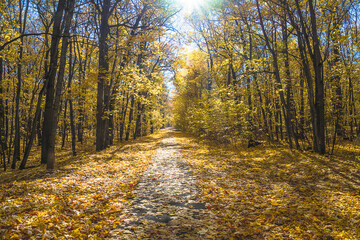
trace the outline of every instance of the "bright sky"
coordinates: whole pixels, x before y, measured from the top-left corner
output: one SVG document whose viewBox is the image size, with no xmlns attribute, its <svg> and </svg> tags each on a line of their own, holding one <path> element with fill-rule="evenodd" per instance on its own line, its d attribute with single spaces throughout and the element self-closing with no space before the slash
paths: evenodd
<svg viewBox="0 0 360 240">
<path fill-rule="evenodd" d="M 206 0 L 176 0 L 183 8 L 183 10 L 185 14 L 189 14 L 200 7 L 206 3 Z"/>
<path fill-rule="evenodd" d="M 185 35 L 187 35 L 189 30 L 191 30 L 191 29 L 187 24 L 185 20 L 185 16 L 190 14 L 196 11 L 200 10 L 200 7 L 204 6 L 210 1 L 208 0 L 173 0 L 178 6 L 182 8 L 181 12 L 177 14 L 175 22 L 175 28 L 180 32 Z M 167 77 L 169 81 L 166 81 L 166 85 L 169 92 L 169 96 L 172 97 L 174 93 L 175 88 L 171 79 L 172 75 L 172 74 L 169 73 Z M 183 45 L 184 51 L 187 54 L 195 49 L 196 47 L 190 44 L 191 45 Z"/>
</svg>

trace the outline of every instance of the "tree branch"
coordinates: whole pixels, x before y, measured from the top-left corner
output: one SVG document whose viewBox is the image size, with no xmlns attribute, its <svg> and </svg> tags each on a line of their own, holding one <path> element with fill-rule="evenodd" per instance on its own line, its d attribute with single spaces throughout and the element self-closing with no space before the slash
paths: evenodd
<svg viewBox="0 0 360 240">
<path fill-rule="evenodd" d="M 24 37 L 31 36 L 49 35 L 53 36 L 52 35 L 54 34 L 48 33 L 44 32 L 46 33 L 32 33 L 22 34 L 19 36 L 15 38 L 10 40 L 10 41 L 4 43 L 4 44 L 0 46 L 0 51 L 2 51 L 5 47 L 14 42 Z M 67 36 L 63 35 L 63 36 L 60 37 L 69 37 L 71 36 Z"/>
</svg>

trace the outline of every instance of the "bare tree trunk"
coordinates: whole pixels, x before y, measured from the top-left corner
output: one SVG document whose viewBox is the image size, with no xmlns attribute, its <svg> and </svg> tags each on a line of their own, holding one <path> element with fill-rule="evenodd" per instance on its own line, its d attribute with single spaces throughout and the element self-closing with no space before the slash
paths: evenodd
<svg viewBox="0 0 360 240">
<path fill-rule="evenodd" d="M 29 138 L 27 145 L 26 144 L 24 155 L 20 165 L 20 168 L 18 169 L 25 169 L 27 161 L 28 158 L 32 147 L 33 141 L 35 137 L 35 133 L 40 120 L 41 111 L 41 107 L 42 99 L 44 92 L 46 88 L 46 85 L 44 85 L 39 94 L 36 109 L 35 115 L 33 120 Z"/>
<path fill-rule="evenodd" d="M 73 104 L 71 99 L 69 100 L 70 114 L 70 124 L 72 140 L 72 150 L 73 156 L 74 156 L 78 155 L 76 153 L 76 134 L 75 130 L 74 117 Z"/>
<path fill-rule="evenodd" d="M 300 80 L 300 106 L 299 113 L 300 117 L 299 124 L 299 128 L 300 138 L 303 139 L 305 138 L 305 129 L 304 131 L 305 125 L 305 109 L 304 92 L 304 79 L 303 72 L 301 69 Z"/>
<path fill-rule="evenodd" d="M 13 146 L 14 124 L 14 120 L 13 122 L 15 112 L 13 106 L 11 109 L 11 115 L 10 119 L 11 119 L 9 123 L 10 127 L 8 146 L 8 164 L 10 164 L 11 155 Z M 12 98 L 13 102 L 14 102 L 14 97 Z"/>
<path fill-rule="evenodd" d="M 141 120 L 142 120 L 141 118 L 143 113 L 144 107 L 145 105 L 140 103 L 140 102 L 139 100 L 137 111 L 137 117 L 136 122 L 134 135 L 134 139 L 135 139 L 141 136 Z"/>
<path fill-rule="evenodd" d="M 323 68 L 322 58 L 320 50 L 320 43 L 317 31 L 316 15 L 313 3 L 313 0 L 309 0 L 309 8 L 311 23 L 311 29 L 314 53 L 312 54 L 313 60 L 313 64 L 315 75 L 315 100 L 316 120 L 318 140 L 316 152 L 323 154 L 326 152 L 325 135 L 325 102 L 324 89 Z"/>
<path fill-rule="evenodd" d="M 352 140 L 354 136 L 354 129 L 355 117 L 354 119 L 355 112 L 355 108 L 354 93 L 353 89 L 352 78 L 350 77 L 348 78 L 349 86 L 349 106 L 350 124 L 350 139 Z"/>
<path fill-rule="evenodd" d="M 290 70 L 289 58 L 288 45 L 288 35 L 287 31 L 286 14 L 282 17 L 284 18 L 281 20 L 282 30 L 282 38 L 284 49 L 283 48 L 284 58 L 284 63 L 286 79 L 286 109 L 288 116 L 290 134 L 294 139 L 296 148 L 300 150 L 300 144 L 299 146 L 298 138 L 296 132 L 296 111 L 293 96 L 292 88 L 292 84 Z"/>
<path fill-rule="evenodd" d="M 1 160 L 3 164 L 4 171 L 6 171 L 6 145 L 5 126 L 5 109 L 3 103 L 3 99 L 4 98 L 0 97 L 0 148 L 1 146 L 0 154 Z M 3 92 L 3 60 L 1 56 L 0 59 L 0 96 Z"/>
<path fill-rule="evenodd" d="M 111 97 L 109 108 L 110 114 L 108 124 L 108 137 L 107 135 L 108 140 L 107 141 L 109 146 L 113 145 L 115 129 L 114 122 L 114 112 L 115 98 L 113 97 Z"/>
<path fill-rule="evenodd" d="M 66 0 L 59 0 L 56 13 L 55 11 L 54 19 L 53 32 L 51 43 L 50 52 L 50 60 L 48 72 L 46 74 L 45 79 L 47 87 L 43 126 L 42 143 L 41 164 L 47 164 L 48 160 L 54 161 L 54 150 L 50 151 L 56 146 L 50 146 L 49 143 L 50 136 L 48 136 L 52 133 L 51 124 L 51 119 L 53 116 L 53 107 L 55 87 L 55 80 L 57 72 L 58 62 L 58 56 L 59 52 L 58 47 L 60 42 L 61 36 L 61 24 L 63 16 L 63 12 L 66 6 Z"/>
<path fill-rule="evenodd" d="M 13 159 L 11 167 L 13 169 L 17 168 L 16 167 L 16 162 L 20 160 L 20 143 L 21 139 L 20 132 L 21 131 L 20 126 L 19 106 L 20 102 L 21 87 L 22 79 L 22 68 L 23 50 L 23 46 L 24 42 L 22 36 L 21 40 L 21 44 L 19 48 L 19 57 L 17 69 L 17 78 L 18 78 L 16 94 L 15 103 L 15 131 L 14 146 Z M 22 4 L 21 0 L 19 0 L 19 18 L 20 34 L 24 34 L 25 32 L 27 18 L 27 14 L 29 5 L 29 0 L 27 0 L 24 15 L 23 17 L 22 12 Z"/>
<path fill-rule="evenodd" d="M 273 111 L 275 127 L 275 133 L 277 142 L 278 141 L 282 141 L 284 140 L 283 127 L 283 120 L 281 112 L 281 107 L 279 101 L 279 100 L 276 96 L 273 101 L 274 101 L 274 105 L 275 107 Z M 274 93 L 273 96 L 275 96 Z"/>
<path fill-rule="evenodd" d="M 73 77 L 75 73 L 75 70 L 76 54 L 74 60 L 73 58 L 73 53 L 72 55 L 73 49 L 73 44 L 70 45 L 69 64 L 69 69 L 68 82 L 67 86 L 68 94 L 69 99 L 67 99 L 69 103 L 69 108 L 70 121 L 71 139 L 71 143 L 73 156 L 76 156 L 76 133 L 75 129 L 74 116 L 73 103 L 71 93 L 71 88 Z"/>
<path fill-rule="evenodd" d="M 39 116 L 37 120 L 37 132 L 38 146 L 41 146 L 42 140 L 42 133 L 41 122 L 42 116 L 41 118 L 42 114 L 42 110 L 40 110 Z"/>
<path fill-rule="evenodd" d="M 126 136 L 125 140 L 128 141 L 130 137 L 131 125 L 133 119 L 134 103 L 134 94 L 132 94 L 130 99 L 131 103 L 129 117 L 128 125 L 126 131 Z"/>
<path fill-rule="evenodd" d="M 123 136 L 126 120 L 126 115 L 128 107 L 129 101 L 130 100 L 129 95 L 127 95 L 126 100 L 126 104 L 123 106 L 121 114 L 120 125 L 120 141 L 123 141 Z"/>
<path fill-rule="evenodd" d="M 78 113 L 77 134 L 77 141 L 81 143 L 83 143 L 83 137 L 84 127 L 83 127 L 85 119 L 84 113 L 86 89 L 82 86 L 85 80 L 86 68 L 88 63 L 87 58 L 88 52 L 88 48 L 86 48 L 86 52 L 84 62 L 83 62 L 80 50 L 80 47 L 78 41 L 76 45 L 77 53 L 77 57 L 79 60 L 79 86 L 81 89 L 81 93 L 79 97 L 78 106 Z"/>
<path fill-rule="evenodd" d="M 67 106 L 67 100 L 65 100 L 64 112 L 63 119 L 63 128 L 62 139 L 61 148 L 64 148 L 67 132 L 67 124 L 66 120 Z"/>
<path fill-rule="evenodd" d="M 252 112 L 253 108 L 252 105 L 251 88 L 251 81 L 250 76 L 248 76 L 246 82 L 246 91 L 248 96 L 247 97 L 249 112 L 248 116 L 248 120 L 253 126 L 252 119 Z M 249 60 L 252 61 L 253 59 L 252 54 L 253 56 L 253 51 L 252 36 L 253 35 L 249 34 Z M 251 68 L 250 71 L 253 72 L 253 68 Z M 255 75 L 254 78 L 256 77 Z"/>
<path fill-rule="evenodd" d="M 85 96 L 80 96 L 79 99 L 78 121 L 77 128 L 77 138 L 78 142 L 83 143 L 84 129 L 83 123 L 84 123 L 85 118 L 84 114 Z M 85 95 L 84 90 L 82 95 Z"/>
<path fill-rule="evenodd" d="M 97 103 L 96 126 L 96 150 L 98 151 L 102 150 L 106 148 L 106 118 L 105 99 L 105 95 L 106 87 L 108 79 L 109 64 L 108 55 L 109 48 L 108 43 L 108 36 L 110 32 L 109 22 L 110 12 L 110 8 L 111 0 L 103 0 L 102 10 L 100 14 L 101 18 L 100 28 L 99 45 L 99 65 L 97 97 Z"/>
<path fill-rule="evenodd" d="M 74 9 L 75 0 L 59 0 L 58 7 L 54 17 L 54 23 L 51 47 L 51 56 L 48 75 L 47 73 L 47 87 L 45 109 L 44 116 L 43 131 L 42 154 L 42 163 L 47 163 L 47 169 L 54 169 L 55 159 L 55 142 L 56 138 L 57 122 L 59 111 L 60 98 L 62 93 L 62 89 L 65 69 L 67 49 L 68 48 L 69 32 Z M 62 40 L 61 54 L 59 64 L 57 59 L 59 53 L 58 48 L 63 33 L 65 36 Z M 61 25 L 64 24 L 64 30 L 62 33 Z M 56 89 L 55 86 L 55 80 L 57 74 Z M 59 66 L 59 71 L 57 71 L 58 64 Z"/>
<path fill-rule="evenodd" d="M 39 115 L 36 121 L 37 123 L 36 129 L 37 135 L 38 144 L 36 145 L 41 146 L 42 144 L 42 116 L 45 114 L 42 114 L 42 110 L 40 107 Z M 45 83 L 43 87 L 44 88 L 43 95 L 45 92 L 46 86 L 46 76 L 48 72 L 48 64 L 50 52 L 50 48 L 46 51 L 45 56 L 44 67 L 45 73 L 44 75 Z M 45 37 L 45 45 L 48 49 L 49 44 L 48 34 L 46 34 Z M 49 31 L 49 27 L 46 27 L 46 33 L 50 32 Z M 40 95 L 41 91 L 40 91 L 38 99 L 40 100 Z M 41 100 L 40 103 L 42 101 L 42 97 L 41 95 Z M 38 104 L 39 104 L 39 100 L 38 100 Z"/>
</svg>

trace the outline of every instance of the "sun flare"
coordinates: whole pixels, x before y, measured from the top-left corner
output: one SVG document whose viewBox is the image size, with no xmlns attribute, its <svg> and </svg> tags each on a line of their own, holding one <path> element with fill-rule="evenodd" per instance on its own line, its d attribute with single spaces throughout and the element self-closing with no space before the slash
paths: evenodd
<svg viewBox="0 0 360 240">
<path fill-rule="evenodd" d="M 184 11 L 188 13 L 190 13 L 194 11 L 205 4 L 206 2 L 206 0 L 178 0 L 179 4 L 182 6 Z"/>
</svg>

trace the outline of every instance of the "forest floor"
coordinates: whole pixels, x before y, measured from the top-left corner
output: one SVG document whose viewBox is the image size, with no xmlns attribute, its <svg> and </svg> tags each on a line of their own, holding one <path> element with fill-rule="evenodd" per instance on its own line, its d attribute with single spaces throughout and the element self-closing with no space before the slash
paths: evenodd
<svg viewBox="0 0 360 240">
<path fill-rule="evenodd" d="M 24 170 L 11 170 L 0 174 L 0 239 L 224 239 L 360 239 L 360 161 L 355 157 L 360 156 L 360 150 L 350 145 L 340 145 L 333 156 L 321 156 L 313 153 L 290 150 L 285 147 L 262 145 L 252 148 L 243 148 L 233 149 L 193 137 L 171 129 L 167 129 L 153 135 L 115 146 L 101 152 L 93 152 L 94 146 L 83 147 L 77 157 L 72 157 L 70 150 L 58 151 L 57 160 L 57 170 L 47 171 L 44 166 L 35 166 L 39 156 L 35 152 L 29 163 L 35 167 Z"/>
</svg>

